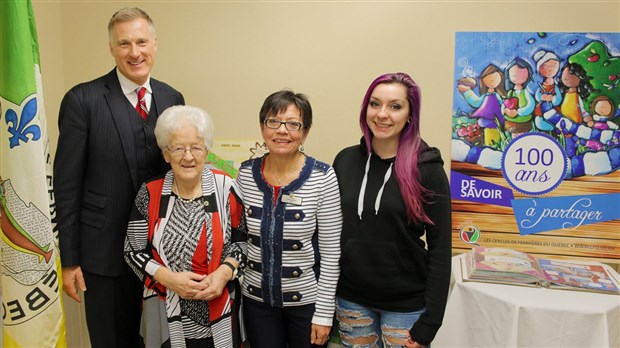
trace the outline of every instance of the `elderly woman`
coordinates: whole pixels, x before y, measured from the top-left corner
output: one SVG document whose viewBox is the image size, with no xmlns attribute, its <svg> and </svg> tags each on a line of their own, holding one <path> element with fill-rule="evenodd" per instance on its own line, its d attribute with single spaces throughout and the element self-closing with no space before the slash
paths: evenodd
<svg viewBox="0 0 620 348">
<path fill-rule="evenodd" d="M 312 112 L 310 104 L 304 95 L 285 90 L 268 96 L 260 111 L 259 118 L 262 135 L 269 152 L 263 157 L 242 163 L 236 179 L 243 197 L 247 215 L 248 233 L 248 263 L 242 287 L 245 328 L 252 348 L 300 348 L 326 344 L 331 327 L 335 308 L 335 291 L 339 274 L 340 236 L 342 221 L 339 192 L 336 176 L 331 167 L 303 153 L 303 145 L 312 124 Z"/>
<path fill-rule="evenodd" d="M 162 177 L 145 183 L 138 192 L 130 219 L 125 246 L 125 259 L 145 285 L 141 331 L 146 347 L 240 347 L 239 326 L 236 320 L 238 285 L 236 278 L 239 270 L 244 268 L 247 235 L 242 203 L 235 191 L 232 179 L 225 174 L 205 168 L 206 157 L 213 140 L 213 124 L 209 115 L 199 108 L 188 106 L 175 106 L 165 110 L 158 119 L 154 133 L 165 160 L 173 167 Z"/>
</svg>

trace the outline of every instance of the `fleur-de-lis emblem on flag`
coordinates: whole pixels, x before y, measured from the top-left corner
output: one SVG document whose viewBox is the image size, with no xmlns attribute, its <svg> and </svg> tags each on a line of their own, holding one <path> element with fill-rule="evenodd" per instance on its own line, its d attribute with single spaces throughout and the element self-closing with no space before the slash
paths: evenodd
<svg viewBox="0 0 620 348">
<path fill-rule="evenodd" d="M 37 111 L 37 98 L 33 98 L 26 103 L 21 112 L 21 117 L 18 116 L 14 109 L 7 109 L 5 116 L 6 123 L 9 125 L 8 131 L 10 134 L 9 143 L 10 141 L 10 148 L 20 145 L 20 141 L 24 142 L 28 142 L 29 139 L 26 135 L 31 134 L 31 140 L 35 141 L 39 139 L 41 135 L 41 131 L 39 126 L 31 123 L 36 115 Z"/>
</svg>

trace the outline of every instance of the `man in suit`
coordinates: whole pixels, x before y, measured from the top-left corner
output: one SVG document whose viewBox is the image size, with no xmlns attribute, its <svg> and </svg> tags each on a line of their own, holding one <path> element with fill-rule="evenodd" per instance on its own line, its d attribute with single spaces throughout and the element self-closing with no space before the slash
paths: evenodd
<svg viewBox="0 0 620 348">
<path fill-rule="evenodd" d="M 166 84 L 149 77 L 157 49 L 157 39 L 153 22 L 146 12 L 137 8 L 123 8 L 113 15 L 108 26 L 110 51 L 117 65 L 111 72 L 90 82 L 79 84 L 68 91 L 61 102 L 59 118 L 59 137 L 54 167 L 54 181 L 61 260 L 63 268 L 63 288 L 66 294 L 81 303 L 78 289 L 84 293 L 87 323 L 92 347 L 135 347 L 141 345 L 139 333 L 142 285 L 124 261 L 123 250 L 130 210 L 139 187 L 148 178 L 162 174 L 167 168 L 158 148 L 153 132 L 158 115 L 170 106 L 184 104 L 183 95 Z M 137 91 L 145 86 L 144 103 L 140 104 Z"/>
</svg>

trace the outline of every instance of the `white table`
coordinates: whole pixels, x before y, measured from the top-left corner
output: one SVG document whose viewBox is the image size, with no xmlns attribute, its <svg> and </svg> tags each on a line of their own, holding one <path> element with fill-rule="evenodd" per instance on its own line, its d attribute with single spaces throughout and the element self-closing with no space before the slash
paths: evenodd
<svg viewBox="0 0 620 348">
<path fill-rule="evenodd" d="M 462 281 L 460 261 L 465 259 L 465 253 L 452 258 L 452 275 L 453 283 L 442 326 L 432 344 L 433 348 L 446 347 L 620 347 L 620 296 L 577 291 L 555 290 L 551 289 Z M 606 266 L 607 271 L 620 280 L 618 273 Z"/>
</svg>

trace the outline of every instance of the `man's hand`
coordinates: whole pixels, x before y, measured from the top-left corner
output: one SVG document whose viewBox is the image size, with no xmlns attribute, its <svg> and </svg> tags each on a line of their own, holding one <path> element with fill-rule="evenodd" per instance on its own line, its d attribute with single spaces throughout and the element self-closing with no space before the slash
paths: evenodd
<svg viewBox="0 0 620 348">
<path fill-rule="evenodd" d="M 79 303 L 81 303 L 81 299 L 78 293 L 78 289 L 83 292 L 87 290 L 85 283 L 84 277 L 80 266 L 72 266 L 68 267 L 62 267 L 63 288 L 64 292 L 70 297 Z"/>
</svg>

